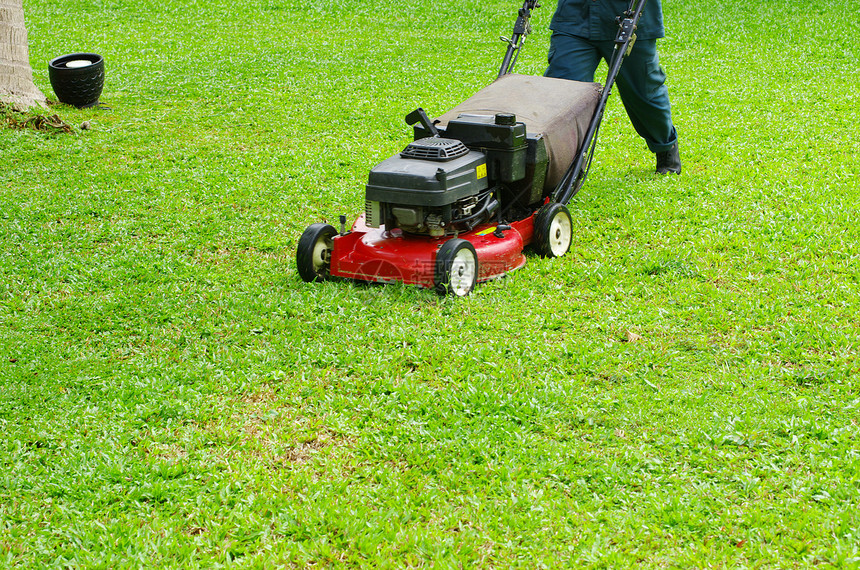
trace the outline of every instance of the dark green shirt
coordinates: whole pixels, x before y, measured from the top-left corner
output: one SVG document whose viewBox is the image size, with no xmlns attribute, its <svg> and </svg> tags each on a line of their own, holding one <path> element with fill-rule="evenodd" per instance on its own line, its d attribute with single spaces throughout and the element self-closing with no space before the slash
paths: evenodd
<svg viewBox="0 0 860 570">
<path fill-rule="evenodd" d="M 614 40 L 618 30 L 616 18 L 629 8 L 630 0 L 559 0 L 557 8 L 550 25 L 549 29 L 592 40 Z M 664 30 L 661 4 L 660 0 L 647 0 L 638 24 L 637 37 L 644 39 L 655 39 L 664 37 Z"/>
</svg>

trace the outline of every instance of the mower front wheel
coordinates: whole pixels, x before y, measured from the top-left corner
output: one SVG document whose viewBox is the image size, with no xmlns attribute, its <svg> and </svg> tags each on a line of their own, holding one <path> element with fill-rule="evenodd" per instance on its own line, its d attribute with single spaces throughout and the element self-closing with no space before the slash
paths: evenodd
<svg viewBox="0 0 860 570">
<path fill-rule="evenodd" d="M 534 237 L 534 246 L 538 254 L 542 257 L 560 257 L 567 253 L 572 243 L 572 219 L 568 209 L 561 203 L 554 202 L 545 205 L 535 214 Z"/>
<path fill-rule="evenodd" d="M 437 253 L 434 282 L 437 293 L 441 295 L 450 294 L 454 296 L 463 297 L 469 295 L 476 286 L 478 277 L 478 263 L 477 254 L 473 245 L 466 240 L 455 238 L 444 243 Z"/>
<path fill-rule="evenodd" d="M 303 233 L 298 243 L 296 257 L 298 273 L 305 282 L 319 282 L 328 278 L 333 246 L 333 239 L 337 232 L 332 225 L 321 223 L 315 223 L 308 227 Z"/>
</svg>

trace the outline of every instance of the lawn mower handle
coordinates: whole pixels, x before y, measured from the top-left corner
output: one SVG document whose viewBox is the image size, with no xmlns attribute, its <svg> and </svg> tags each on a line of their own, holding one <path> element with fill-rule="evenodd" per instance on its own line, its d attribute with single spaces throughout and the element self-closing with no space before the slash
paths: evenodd
<svg viewBox="0 0 860 570">
<path fill-rule="evenodd" d="M 632 49 L 636 39 L 635 30 L 647 0 L 632 0 L 629 9 L 623 14 L 617 18 L 619 29 L 615 39 L 615 46 L 604 86 L 602 90 L 600 99 L 575 159 L 553 192 L 553 200 L 566 205 L 581 187 L 588 173 L 596 144 L 598 130 L 613 86 L 623 61 Z"/>
<path fill-rule="evenodd" d="M 529 21 L 531 15 L 531 11 L 540 7 L 538 0 L 525 0 L 522 7 L 518 12 L 518 16 L 516 20 L 511 38 L 500 37 L 500 39 L 508 44 L 507 50 L 502 63 L 498 76 L 501 77 L 513 71 L 520 49 L 525 41 L 526 36 L 531 32 L 531 27 Z"/>
</svg>

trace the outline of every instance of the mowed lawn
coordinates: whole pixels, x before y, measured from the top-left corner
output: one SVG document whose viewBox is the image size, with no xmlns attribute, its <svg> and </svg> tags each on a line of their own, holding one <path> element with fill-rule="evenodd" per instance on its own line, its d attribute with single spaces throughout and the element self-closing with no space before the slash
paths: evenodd
<svg viewBox="0 0 860 570">
<path fill-rule="evenodd" d="M 437 116 L 494 79 L 520 1 L 378 0 L 300 3 L 283 0 L 25 0 L 35 82 L 52 98 L 46 61 L 76 50 L 103 54 L 108 77 L 100 109 L 51 108 L 76 129 L 74 135 L 0 129 L 0 567 L 430 567 L 497 568 L 738 567 L 860 567 L 860 298 L 860 44 L 855 2 L 846 0 L 663 1 L 668 37 L 659 43 L 681 141 L 683 175 L 656 178 L 650 155 L 613 94 L 588 182 L 570 204 L 575 232 L 571 254 L 549 261 L 530 254 L 527 266 L 459 301 L 409 286 L 365 286 L 347 282 L 302 283 L 295 269 L 295 246 L 307 224 L 360 213 L 368 169 L 405 147 L 412 133 L 402 118 L 419 105 Z M 518 65 L 521 73 L 543 73 L 554 1 L 545 0 Z"/>
</svg>

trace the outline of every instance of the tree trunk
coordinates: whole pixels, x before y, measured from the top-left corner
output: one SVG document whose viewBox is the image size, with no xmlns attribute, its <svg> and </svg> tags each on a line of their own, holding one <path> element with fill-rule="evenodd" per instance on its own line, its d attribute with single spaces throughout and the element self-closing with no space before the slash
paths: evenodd
<svg viewBox="0 0 860 570">
<path fill-rule="evenodd" d="M 24 110 L 35 105 L 44 105 L 45 97 L 35 85 L 33 80 L 29 57 L 27 33 L 24 19 L 23 0 L 0 0 L 0 100 L 11 104 L 20 110 Z"/>
</svg>

